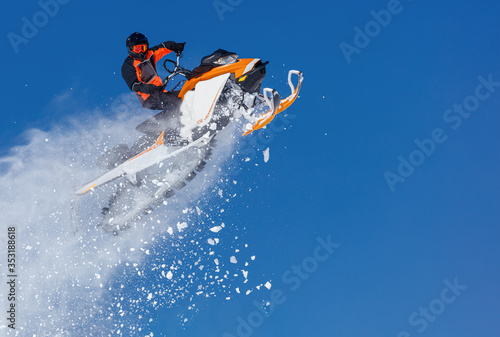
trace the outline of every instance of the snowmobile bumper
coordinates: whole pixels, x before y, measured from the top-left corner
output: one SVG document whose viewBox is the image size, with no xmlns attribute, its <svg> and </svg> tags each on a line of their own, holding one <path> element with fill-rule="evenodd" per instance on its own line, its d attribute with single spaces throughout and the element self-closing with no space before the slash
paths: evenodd
<svg viewBox="0 0 500 337">
<path fill-rule="evenodd" d="M 291 95 L 284 99 L 280 99 L 279 94 L 274 90 L 266 88 L 264 90 L 264 98 L 270 108 L 270 110 L 262 115 L 260 117 L 253 121 L 253 126 L 251 123 L 247 128 L 247 129 L 243 134 L 244 136 L 264 127 L 272 121 L 276 115 L 285 110 L 292 104 L 298 96 L 303 82 L 303 76 L 302 72 L 295 70 L 290 70 L 288 76 L 288 83 L 290 87 L 291 91 Z M 292 75 L 298 75 L 297 85 L 295 87 L 292 81 Z M 272 94 L 270 99 L 268 93 Z"/>
</svg>

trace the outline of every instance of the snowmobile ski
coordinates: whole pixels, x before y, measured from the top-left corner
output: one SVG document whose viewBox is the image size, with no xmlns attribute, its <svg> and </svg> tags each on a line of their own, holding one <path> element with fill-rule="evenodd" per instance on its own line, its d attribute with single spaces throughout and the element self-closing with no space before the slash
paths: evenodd
<svg viewBox="0 0 500 337">
<path fill-rule="evenodd" d="M 264 99 L 269 104 L 270 110 L 259 117 L 255 119 L 253 124 L 248 125 L 247 130 L 243 134 L 244 136 L 264 127 L 272 121 L 276 115 L 288 108 L 296 99 L 298 97 L 303 81 L 303 77 L 302 72 L 295 70 L 290 70 L 288 76 L 288 83 L 290 87 L 291 91 L 291 95 L 284 99 L 280 99 L 279 94 L 274 90 L 266 88 L 264 90 Z M 293 74 L 297 75 L 298 79 L 297 86 L 294 86 L 291 78 Z M 272 93 L 272 101 L 267 95 L 268 91 Z"/>
</svg>

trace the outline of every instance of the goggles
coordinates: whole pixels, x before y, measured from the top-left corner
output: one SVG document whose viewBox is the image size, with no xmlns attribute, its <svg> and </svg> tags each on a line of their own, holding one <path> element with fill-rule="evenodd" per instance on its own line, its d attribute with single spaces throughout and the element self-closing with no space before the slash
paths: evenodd
<svg viewBox="0 0 500 337">
<path fill-rule="evenodd" d="M 139 44 L 141 45 L 136 45 L 132 47 L 132 49 L 134 53 L 138 53 L 145 52 L 147 49 L 147 44 Z"/>
</svg>

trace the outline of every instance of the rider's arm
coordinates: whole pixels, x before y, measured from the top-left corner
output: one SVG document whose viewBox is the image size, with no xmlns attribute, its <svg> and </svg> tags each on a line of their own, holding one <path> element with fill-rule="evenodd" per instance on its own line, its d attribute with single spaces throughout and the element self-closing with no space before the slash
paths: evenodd
<svg viewBox="0 0 500 337">
<path fill-rule="evenodd" d="M 165 42 L 164 42 L 160 44 L 149 49 L 152 50 L 154 53 L 156 62 L 157 62 L 166 55 L 172 52 L 172 50 L 166 47 Z"/>
<path fill-rule="evenodd" d="M 149 49 L 154 52 L 156 62 L 157 62 L 163 57 L 173 51 L 177 53 L 181 53 L 183 51 L 185 43 L 178 43 L 171 41 L 167 41 Z"/>
</svg>

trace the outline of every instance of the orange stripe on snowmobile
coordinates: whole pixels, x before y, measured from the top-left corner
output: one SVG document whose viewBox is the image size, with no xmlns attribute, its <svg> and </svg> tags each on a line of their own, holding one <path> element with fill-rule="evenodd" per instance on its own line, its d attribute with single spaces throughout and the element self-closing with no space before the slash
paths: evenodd
<svg viewBox="0 0 500 337">
<path fill-rule="evenodd" d="M 96 187 L 96 184 L 94 184 L 84 190 L 79 192 L 79 194 L 83 194 L 95 187 Z"/>
<path fill-rule="evenodd" d="M 246 68 L 254 59 L 241 59 L 236 62 L 231 64 L 216 67 L 208 72 L 203 74 L 199 77 L 193 78 L 187 81 L 182 88 L 178 96 L 183 99 L 185 93 L 191 90 L 195 87 L 198 82 L 211 79 L 224 74 L 231 73 L 235 75 L 235 78 L 241 77 Z"/>
<path fill-rule="evenodd" d="M 200 124 L 206 120 L 210 115 L 216 102 L 219 97 L 219 94 L 222 89 L 223 88 L 220 88 L 216 95 L 208 112 L 205 117 L 197 121 L 197 124 Z"/>
<path fill-rule="evenodd" d="M 150 151 L 155 149 L 160 146 L 164 144 L 164 135 L 165 131 L 162 131 L 162 132 L 154 145 L 137 155 L 126 161 L 130 161 Z"/>
</svg>

